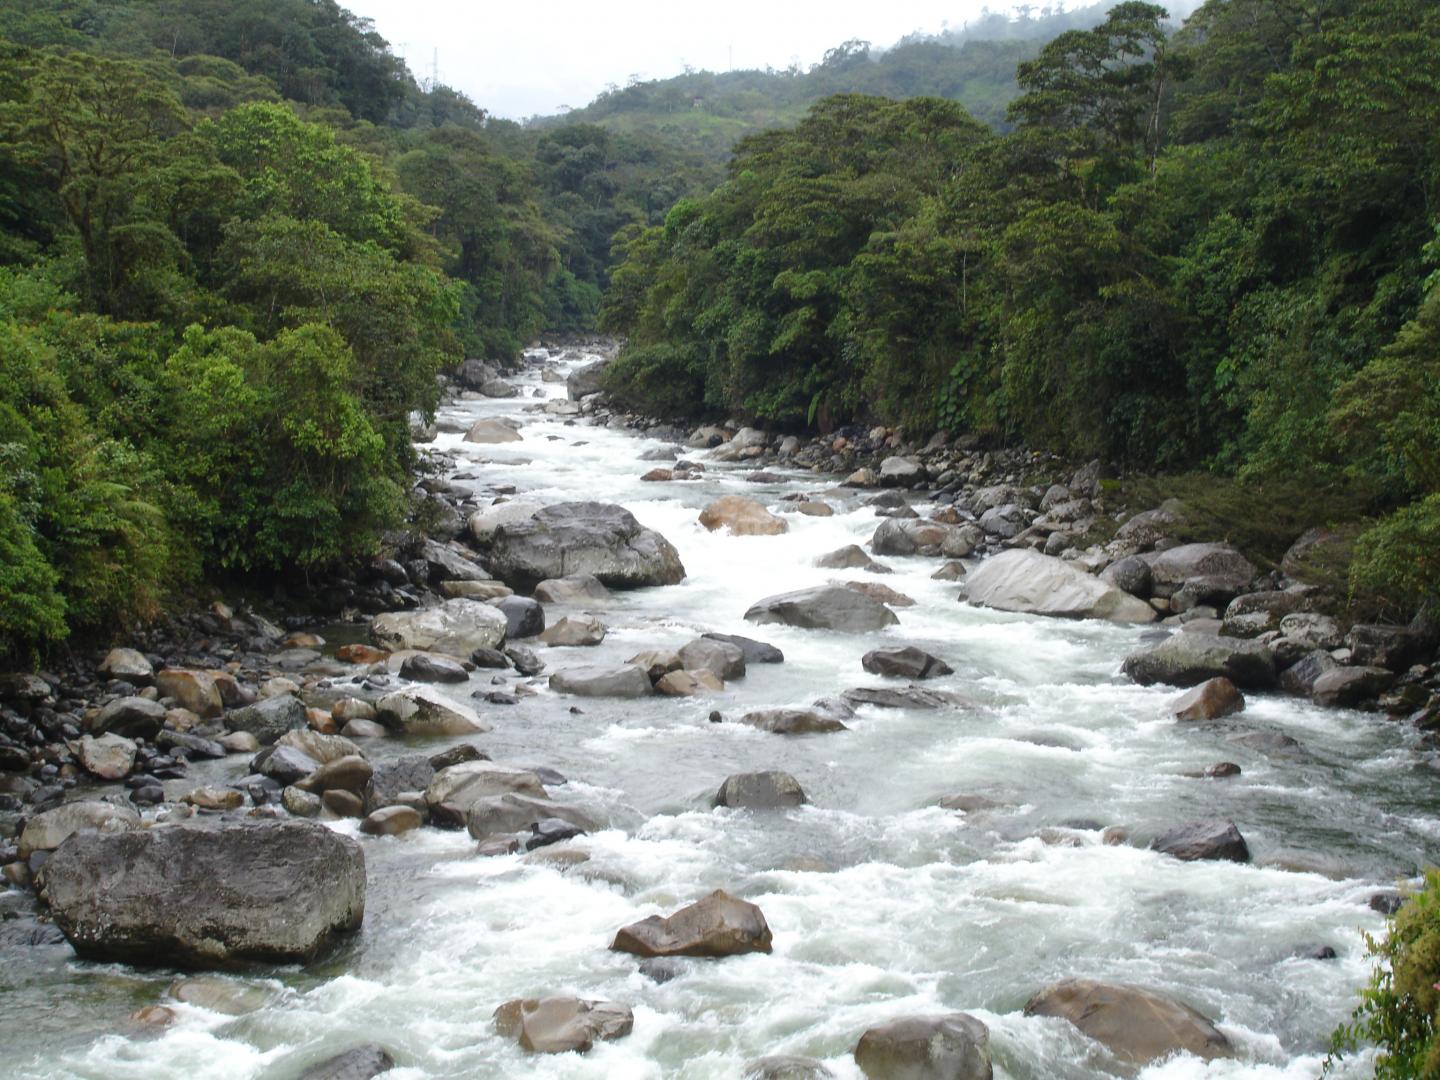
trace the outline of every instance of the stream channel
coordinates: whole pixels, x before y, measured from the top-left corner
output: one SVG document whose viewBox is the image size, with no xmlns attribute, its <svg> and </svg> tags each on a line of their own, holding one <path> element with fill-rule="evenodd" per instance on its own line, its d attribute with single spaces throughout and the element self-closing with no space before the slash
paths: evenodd
<svg viewBox="0 0 1440 1080">
<path fill-rule="evenodd" d="M 549 671 L 622 661 L 645 649 L 678 647 L 704 630 L 746 634 L 780 646 L 786 662 L 757 666 L 711 698 L 569 699 L 545 689 L 513 706 L 476 705 L 495 731 L 463 740 L 424 739 L 426 753 L 471 740 L 499 763 L 559 769 L 571 782 L 554 793 L 610 826 L 571 843 L 591 857 L 566 873 L 512 856 L 478 858 L 468 834 L 428 828 L 391 839 L 360 837 L 353 820 L 331 824 L 364 844 L 370 889 L 363 933 L 318 966 L 224 977 L 265 992 L 261 1009 L 236 1017 L 178 1004 L 179 1021 L 162 1033 L 139 1033 L 125 1018 L 162 996 L 176 974 L 78 962 L 65 944 L 10 952 L 1 975 L 0 1039 L 9 1076 L 164 1079 L 294 1077 L 302 1066 L 367 1041 L 383 1043 L 399 1063 L 391 1078 L 738 1079 L 745 1061 L 772 1053 L 819 1057 L 838 1077 L 859 1078 L 850 1054 L 865 1028 L 905 1015 L 965 1010 L 989 1025 L 997 1077 L 1046 1080 L 1134 1075 L 1062 1020 L 1023 1017 L 1023 1003 L 1042 986 L 1069 975 L 1136 983 L 1179 997 L 1214 1019 L 1237 1046 L 1236 1060 L 1171 1059 L 1142 1071 L 1142 1078 L 1317 1077 L 1333 1027 L 1347 1016 L 1369 971 L 1360 932 L 1384 929 L 1366 901 L 1434 859 L 1439 831 L 1434 772 L 1412 752 L 1413 730 L 1371 714 L 1323 709 L 1279 695 L 1251 695 L 1246 711 L 1219 724 L 1177 724 L 1165 711 L 1177 690 L 1129 684 L 1119 665 L 1147 633 L 1139 628 L 1003 614 L 958 603 L 956 583 L 931 580 L 938 559 L 885 558 L 894 575 L 815 569 L 816 556 L 869 538 L 879 521 L 862 492 L 838 493 L 828 477 L 781 469 L 780 483 L 745 483 L 746 466 L 707 462 L 702 482 L 640 483 L 656 440 L 530 410 L 566 390 L 528 367 L 517 399 L 462 401 L 441 411 L 452 418 L 517 417 L 524 441 L 486 447 L 439 435 L 485 503 L 498 484 L 547 502 L 588 499 L 620 503 L 677 546 L 689 575 L 681 585 L 628 592 L 546 617 L 591 610 L 610 627 L 600 647 L 539 649 Z M 618 927 L 652 914 L 665 914 L 719 887 L 760 905 L 774 933 L 774 954 L 688 962 L 681 976 L 657 985 L 607 945 Z M 845 732 L 784 738 L 732 722 L 749 709 L 804 705 L 852 687 L 885 683 L 860 668 L 866 650 L 911 643 L 938 655 L 956 672 L 925 685 L 962 694 L 975 705 L 927 711 L 861 708 Z M 580 1055 L 531 1056 L 493 1032 L 491 1012 L 509 998 L 555 994 L 611 1000 L 634 1008 L 634 1034 Z M 743 611 L 764 596 L 844 578 L 880 581 L 917 600 L 886 631 L 854 635 L 745 623 Z M 698 509 L 722 493 L 743 493 L 778 509 L 783 494 L 817 492 L 836 509 L 829 518 L 786 514 L 787 534 L 740 538 L 700 527 Z M 1254 852 L 1253 864 L 1185 863 L 1144 849 L 1149 838 L 1174 823 L 1215 816 L 1234 819 Z M 709 808 L 727 774 L 767 768 L 793 773 L 812 803 L 772 814 Z M 1271 758 L 1226 739 L 1259 728 L 1299 739 L 1303 754 Z M 936 805 L 955 793 L 984 795 L 999 805 L 969 814 Z M 418 741 L 370 740 L 364 751 L 377 761 L 417 750 Z M 1240 763 L 1243 775 L 1223 781 L 1183 777 L 1223 759 Z M 442 690 L 466 702 L 494 673 Z M 1129 844 L 1102 843 L 1106 825 L 1129 827 Z M 1345 1062 L 1337 1076 L 1369 1076 L 1365 1056 Z M 1307 959 L 1305 952 L 1326 944 L 1338 958 Z M 234 758 L 215 776 L 237 777 L 244 763 Z"/>
</svg>

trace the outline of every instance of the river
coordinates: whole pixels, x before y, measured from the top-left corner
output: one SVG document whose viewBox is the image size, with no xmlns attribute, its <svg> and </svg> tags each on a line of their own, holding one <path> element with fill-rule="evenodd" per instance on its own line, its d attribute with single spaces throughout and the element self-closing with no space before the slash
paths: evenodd
<svg viewBox="0 0 1440 1080">
<path fill-rule="evenodd" d="M 178 1004 L 179 1022 L 161 1033 L 139 1033 L 125 1018 L 138 1006 L 161 1000 L 174 974 L 76 962 L 65 944 L 6 953 L 0 1026 L 11 1076 L 104 1078 L 293 1077 L 302 1066 L 362 1042 L 382 1042 L 400 1063 L 393 1078 L 735 1078 L 749 1058 L 782 1053 L 819 1057 L 840 1077 L 860 1076 L 849 1055 L 863 1029 L 901 1015 L 966 1010 L 989 1025 L 997 1076 L 1028 1080 L 1129 1075 L 1062 1021 L 1022 1016 L 1029 995 L 1067 975 L 1140 983 L 1183 999 L 1215 1019 L 1239 1049 L 1235 1061 L 1174 1060 L 1145 1069 L 1144 1079 L 1318 1076 L 1331 1029 L 1346 1017 L 1369 970 L 1360 933 L 1384 928 L 1366 901 L 1433 859 L 1437 836 L 1435 773 L 1409 749 L 1415 733 L 1386 719 L 1262 694 L 1224 725 L 1179 725 L 1165 714 L 1175 690 L 1132 686 L 1118 668 L 1145 633 L 1138 628 L 1007 615 L 957 603 L 957 585 L 930 579 L 938 560 L 887 557 L 893 576 L 815 569 L 817 555 L 868 539 L 879 521 L 858 495 L 835 495 L 828 477 L 784 470 L 782 483 L 746 484 L 743 467 L 708 463 L 704 482 L 641 483 L 641 452 L 664 445 L 626 432 L 523 410 L 565 389 L 530 370 L 517 399 L 462 402 L 444 411 L 464 418 L 512 415 L 523 421 L 522 443 L 477 447 L 441 434 L 481 493 L 505 483 L 547 502 L 590 498 L 621 503 L 677 546 L 689 574 L 681 585 L 620 594 L 590 607 L 611 629 L 597 649 L 539 649 L 549 669 L 613 662 L 715 630 L 765 638 L 785 651 L 783 665 L 757 665 L 714 698 L 565 699 L 545 689 L 513 706 L 478 706 L 496 729 L 472 740 L 499 762 L 559 769 L 571 782 L 553 793 L 611 826 L 574 842 L 591 859 L 566 873 L 513 856 L 478 858 L 467 834 L 426 829 L 397 838 L 364 838 L 370 894 L 363 934 L 323 965 L 227 979 L 268 992 L 268 1004 L 239 1018 Z M 885 644 L 915 644 L 945 659 L 956 672 L 929 685 L 963 694 L 974 705 L 930 711 L 861 709 L 846 732 L 787 738 L 707 717 L 796 704 L 881 681 L 861 670 L 861 654 Z M 607 944 L 620 925 L 670 911 L 719 887 L 759 904 L 774 933 L 774 954 L 688 962 L 681 977 L 656 985 Z M 491 1011 L 508 998 L 565 993 L 631 1005 L 634 1034 L 580 1056 L 530 1057 L 492 1031 Z M 856 635 L 745 624 L 744 609 L 766 595 L 842 578 L 877 580 L 916 599 L 885 632 Z M 837 510 L 829 519 L 788 514 L 789 532 L 769 538 L 707 533 L 696 521 L 699 508 L 721 493 L 746 493 L 770 504 L 794 491 L 816 492 Z M 1177 862 L 1142 846 L 1166 825 L 1211 815 L 1235 819 L 1256 856 L 1252 865 Z M 779 814 L 709 809 L 709 800 L 728 773 L 780 768 L 799 778 L 812 804 Z M 1226 739 L 1252 729 L 1284 731 L 1304 745 L 1299 756 L 1269 758 Z M 985 795 L 998 805 L 969 815 L 936 806 L 951 793 Z M 1224 759 L 1241 764 L 1242 776 L 1199 781 L 1181 775 Z M 388 739 L 365 747 L 378 760 L 415 749 Z M 463 700 L 490 680 L 486 671 L 448 692 Z M 1100 829 L 1128 826 L 1132 843 L 1105 845 Z M 1320 944 L 1337 950 L 1331 961 L 1303 957 Z M 1336 1075 L 1369 1075 L 1363 1056 Z"/>
</svg>

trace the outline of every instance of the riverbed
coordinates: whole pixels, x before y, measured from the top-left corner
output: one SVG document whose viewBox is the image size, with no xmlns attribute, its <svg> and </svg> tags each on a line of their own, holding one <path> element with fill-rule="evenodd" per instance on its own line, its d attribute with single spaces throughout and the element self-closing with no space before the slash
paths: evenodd
<svg viewBox="0 0 1440 1080">
<path fill-rule="evenodd" d="M 1049 982 L 1071 976 L 1138 983 L 1184 1000 L 1215 1020 L 1239 1050 L 1234 1061 L 1171 1060 L 1144 1070 L 1144 1079 L 1318 1076 L 1331 1030 L 1347 1016 L 1369 971 L 1360 932 L 1384 929 L 1367 901 L 1433 861 L 1437 840 L 1435 773 L 1412 753 L 1413 730 L 1375 715 L 1319 708 L 1281 695 L 1250 695 L 1246 711 L 1219 724 L 1176 724 L 1165 708 L 1177 691 L 1131 685 L 1119 665 L 1151 629 L 1000 614 L 960 603 L 957 583 L 932 579 L 938 559 L 884 558 L 893 575 L 816 569 L 815 558 L 850 543 L 865 545 L 880 520 L 862 492 L 837 490 L 831 477 L 779 468 L 779 482 L 747 483 L 749 467 L 707 461 L 703 481 L 641 483 L 660 441 L 529 409 L 566 392 L 529 369 L 517 398 L 463 401 L 443 410 L 449 418 L 516 417 L 524 441 L 483 447 L 439 436 L 480 496 L 506 484 L 544 503 L 586 499 L 620 503 L 676 545 L 688 573 L 684 583 L 546 611 L 549 618 L 590 612 L 610 628 L 600 647 L 539 649 L 549 671 L 620 662 L 645 649 L 677 647 L 704 631 L 749 634 L 782 648 L 784 664 L 758 665 L 709 698 L 566 699 L 535 679 L 536 694 L 509 706 L 476 705 L 495 731 L 467 738 L 500 763 L 555 768 L 570 781 L 551 793 L 609 826 L 570 843 L 590 859 L 564 871 L 514 855 L 480 858 L 466 833 L 425 829 L 392 839 L 360 837 L 353 821 L 331 824 L 364 844 L 370 891 L 363 934 L 321 965 L 226 978 L 268 991 L 264 1007 L 237 1017 L 177 1004 L 178 1022 L 160 1033 L 138 1031 L 126 1017 L 163 996 L 175 974 L 77 962 L 66 944 L 6 951 L 0 1029 L 10 1075 L 41 1078 L 285 1078 L 359 1042 L 381 1042 L 397 1059 L 394 1079 L 504 1077 L 735 1080 L 748 1060 L 773 1053 L 818 1057 L 840 1078 L 860 1076 L 849 1055 L 865 1028 L 904 1015 L 966 1010 L 989 1026 L 997 1076 L 1026 1080 L 1134 1075 L 1062 1021 L 1022 1016 L 1024 1001 Z M 621 925 L 683 905 L 719 887 L 760 906 L 774 934 L 774 953 L 685 963 L 681 976 L 657 985 L 607 944 Z M 844 732 L 783 738 L 733 722 L 750 709 L 803 705 L 853 687 L 885 684 L 859 664 L 867 649 L 914 644 L 948 661 L 955 673 L 926 684 L 966 700 L 937 710 L 860 709 Z M 506 999 L 554 994 L 611 1000 L 634 1009 L 634 1034 L 579 1056 L 530 1057 L 493 1032 L 491 1012 Z M 877 581 L 915 599 L 892 628 L 860 635 L 747 624 L 741 615 L 758 598 L 832 580 Z M 746 494 L 779 511 L 796 491 L 830 503 L 832 518 L 788 513 L 785 535 L 738 537 L 700 527 L 698 510 L 720 494 Z M 1205 817 L 1233 818 L 1251 846 L 1253 863 L 1184 863 L 1145 849 L 1148 839 L 1172 824 Z M 710 809 L 711 797 L 729 773 L 786 770 L 804 785 L 809 806 L 770 813 Z M 1232 734 L 1277 730 L 1300 741 L 1300 752 L 1272 757 L 1228 741 Z M 376 761 L 415 751 L 417 743 L 382 739 L 363 748 Z M 1239 763 L 1242 775 L 1221 781 L 1185 777 L 1221 760 Z M 966 813 L 937 805 L 952 794 L 981 796 L 994 805 Z M 493 671 L 443 690 L 470 705 Z M 1371 1072 L 1363 1055 L 1335 1072 L 1356 1079 Z M 1106 844 L 1107 826 L 1127 828 L 1129 842 Z M 1334 948 L 1336 959 L 1308 958 L 1319 945 Z"/>
</svg>

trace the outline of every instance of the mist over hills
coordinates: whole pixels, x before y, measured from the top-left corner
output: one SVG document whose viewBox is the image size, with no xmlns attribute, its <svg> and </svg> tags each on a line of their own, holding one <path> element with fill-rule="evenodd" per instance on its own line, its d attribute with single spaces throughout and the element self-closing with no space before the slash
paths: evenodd
<svg viewBox="0 0 1440 1080">
<path fill-rule="evenodd" d="M 1020 93 L 1014 77 L 1017 63 L 1036 56 L 1045 43 L 1067 31 L 1088 29 L 1103 22 L 1114 2 L 1102 1 L 1078 6 L 1018 4 L 1015 9 L 983 12 L 980 16 L 934 34 L 917 31 L 888 46 L 855 39 L 836 43 L 819 62 L 804 70 L 799 67 L 713 71 L 693 68 L 670 78 L 633 81 L 624 87 L 613 84 L 587 106 L 556 115 L 532 117 L 526 125 L 540 130 L 578 123 L 596 123 L 620 134 L 658 134 L 712 162 L 723 162 L 738 139 L 756 130 L 794 125 L 814 102 L 837 93 L 858 93 L 902 99 L 928 95 L 957 101 L 988 126 L 1004 129 L 1006 105 Z M 1167 5 L 1176 24 L 1198 5 L 1198 0 L 1175 0 Z"/>
</svg>

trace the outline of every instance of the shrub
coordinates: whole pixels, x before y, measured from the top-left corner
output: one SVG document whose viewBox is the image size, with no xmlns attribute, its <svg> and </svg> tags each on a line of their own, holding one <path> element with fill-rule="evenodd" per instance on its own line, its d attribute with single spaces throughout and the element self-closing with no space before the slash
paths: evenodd
<svg viewBox="0 0 1440 1080">
<path fill-rule="evenodd" d="M 1350 1022 L 1339 1027 L 1332 1037 L 1331 1051 L 1324 1070 L 1328 1074 L 1336 1061 L 1366 1045 L 1375 1045 L 1380 1051 L 1375 1063 L 1375 1080 L 1405 1080 L 1440 1076 L 1440 1034 L 1436 1028 L 1440 1015 L 1440 905 L 1440 870 L 1428 872 L 1424 889 L 1409 899 L 1391 919 L 1388 932 L 1383 941 L 1366 934 L 1367 954 L 1378 962 Z"/>
</svg>

